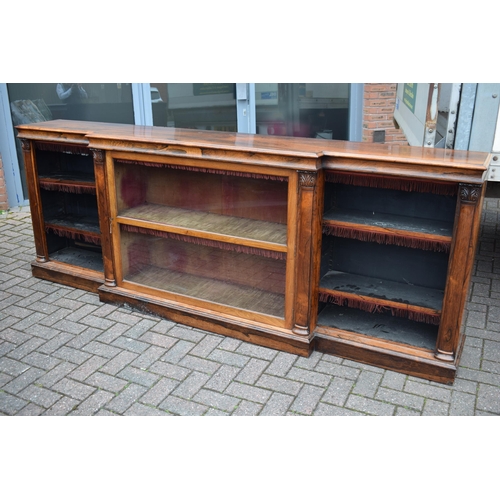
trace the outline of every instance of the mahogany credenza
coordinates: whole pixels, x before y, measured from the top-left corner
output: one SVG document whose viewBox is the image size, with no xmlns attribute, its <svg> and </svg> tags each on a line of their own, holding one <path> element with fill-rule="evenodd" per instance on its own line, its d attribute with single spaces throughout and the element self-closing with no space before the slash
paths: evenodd
<svg viewBox="0 0 500 500">
<path fill-rule="evenodd" d="M 462 319 L 476 248 L 488 160 L 488 154 L 414 147 L 103 123 L 57 120 L 16 127 L 24 156 L 36 250 L 32 271 L 34 276 L 98 293 L 101 301 L 130 306 L 198 328 L 304 356 L 316 350 L 435 381 L 453 383 L 463 343 Z"/>
</svg>

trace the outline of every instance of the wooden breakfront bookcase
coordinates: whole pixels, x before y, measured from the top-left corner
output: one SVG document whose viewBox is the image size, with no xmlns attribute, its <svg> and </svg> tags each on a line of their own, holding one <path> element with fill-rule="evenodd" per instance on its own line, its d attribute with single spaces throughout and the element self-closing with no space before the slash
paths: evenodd
<svg viewBox="0 0 500 500">
<path fill-rule="evenodd" d="M 317 350 L 436 381 L 453 383 L 463 343 L 462 318 L 473 264 L 481 212 L 488 154 L 315 139 L 261 136 L 207 131 L 58 120 L 17 126 L 26 168 L 36 249 L 33 276 L 96 292 L 102 301 L 135 307 L 185 324 L 303 356 Z"/>
</svg>

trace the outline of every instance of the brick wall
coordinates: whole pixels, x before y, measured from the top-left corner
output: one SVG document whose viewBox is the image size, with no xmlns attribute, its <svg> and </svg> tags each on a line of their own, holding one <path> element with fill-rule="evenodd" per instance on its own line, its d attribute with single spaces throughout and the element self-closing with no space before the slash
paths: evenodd
<svg viewBox="0 0 500 500">
<path fill-rule="evenodd" d="M 393 119 L 396 100 L 396 83 L 364 83 L 363 127 L 362 142 L 381 142 L 386 143 L 409 144 L 402 131 L 396 128 Z"/>
<path fill-rule="evenodd" d="M 0 211 L 2 210 L 6 210 L 10 207 L 8 207 L 7 193 L 4 173 L 2 161 L 1 157 L 0 156 Z"/>
</svg>

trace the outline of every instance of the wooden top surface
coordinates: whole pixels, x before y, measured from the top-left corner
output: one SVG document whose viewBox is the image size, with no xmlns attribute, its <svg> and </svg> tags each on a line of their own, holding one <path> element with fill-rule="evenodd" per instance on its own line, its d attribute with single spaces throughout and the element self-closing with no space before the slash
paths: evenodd
<svg viewBox="0 0 500 500">
<path fill-rule="evenodd" d="M 65 120 L 50 121 L 17 126 L 20 138 L 35 138 L 42 139 L 44 134 L 51 136 L 70 134 L 80 135 L 90 141 L 94 138 L 103 141 L 116 141 L 155 144 L 166 144 L 190 147 L 202 147 L 221 150 L 290 156 L 297 156 L 303 158 L 344 158 L 446 167 L 463 167 L 469 170 L 485 171 L 488 165 L 489 153 L 406 146 L 393 144 L 379 144 L 320 139 L 273 136 L 173 128 Z"/>
</svg>

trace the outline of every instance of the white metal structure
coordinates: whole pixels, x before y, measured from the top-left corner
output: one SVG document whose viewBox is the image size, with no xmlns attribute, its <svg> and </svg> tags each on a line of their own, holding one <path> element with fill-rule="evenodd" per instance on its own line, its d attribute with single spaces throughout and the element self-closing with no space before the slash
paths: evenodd
<svg viewBox="0 0 500 500">
<path fill-rule="evenodd" d="M 410 84 L 400 83 L 398 86 L 395 119 L 405 134 L 410 145 L 462 150 L 479 151 L 492 153 L 491 161 L 487 176 L 487 181 L 500 182 L 500 83 L 424 83 Z"/>
</svg>

